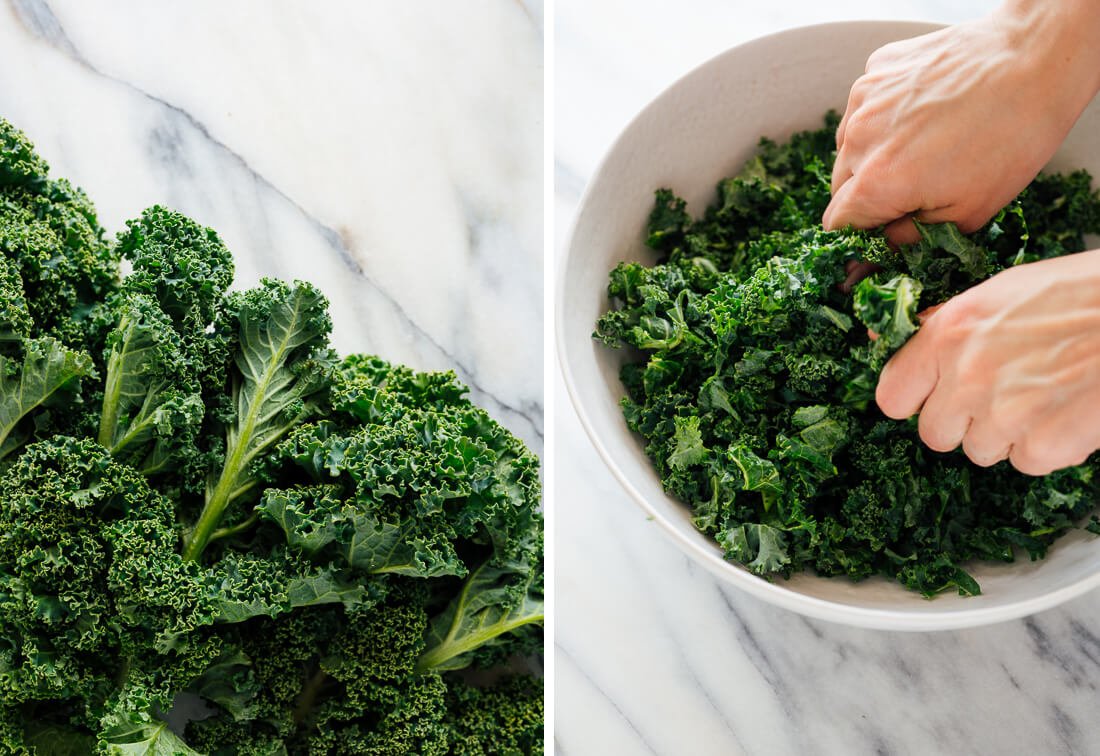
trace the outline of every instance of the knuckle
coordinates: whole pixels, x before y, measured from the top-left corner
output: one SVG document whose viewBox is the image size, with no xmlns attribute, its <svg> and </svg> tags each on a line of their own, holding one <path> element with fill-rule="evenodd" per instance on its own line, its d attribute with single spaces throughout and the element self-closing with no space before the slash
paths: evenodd
<svg viewBox="0 0 1100 756">
<path fill-rule="evenodd" d="M 859 104 L 854 104 L 850 108 L 845 127 L 845 144 L 855 149 L 861 149 L 874 140 L 876 116 L 872 110 Z M 853 87 L 852 103 L 862 103 L 862 95 Z"/>
<path fill-rule="evenodd" d="M 1018 432 L 1028 429 L 1033 423 L 1040 410 L 1036 400 L 1037 396 L 1036 392 L 1025 392 L 1002 397 L 995 397 L 993 404 L 994 408 L 993 421 L 996 426 L 1005 431 L 1014 429 Z"/>
<path fill-rule="evenodd" d="M 970 208 L 963 206 L 958 210 L 956 224 L 958 228 L 962 233 L 967 234 L 973 233 L 980 229 L 985 224 L 988 219 L 994 215 L 999 208 L 995 208 L 987 213 L 986 208 Z"/>
<path fill-rule="evenodd" d="M 920 203 L 914 188 L 919 185 L 919 181 L 910 180 L 918 173 L 910 163 L 904 153 L 888 142 L 875 145 L 873 151 L 868 151 L 860 169 L 861 179 L 887 204 L 900 215 L 914 210 Z"/>
<path fill-rule="evenodd" d="M 973 394 L 983 386 L 989 383 L 993 368 L 984 350 L 961 349 L 952 367 L 954 381 L 959 388 L 969 394 Z M 962 327 L 955 330 L 952 335 L 957 339 L 965 339 L 966 328 Z"/>
<path fill-rule="evenodd" d="M 899 47 L 899 43 L 893 42 L 882 46 L 871 53 L 866 62 L 865 68 L 865 72 L 869 73 L 882 65 L 894 56 Z"/>
<path fill-rule="evenodd" d="M 973 331 L 977 325 L 979 317 L 978 309 L 972 299 L 964 293 L 949 300 L 942 305 L 928 323 L 937 337 L 940 341 L 956 345 L 965 340 Z M 971 364 L 977 361 L 977 356 L 967 358 L 966 364 Z"/>
</svg>

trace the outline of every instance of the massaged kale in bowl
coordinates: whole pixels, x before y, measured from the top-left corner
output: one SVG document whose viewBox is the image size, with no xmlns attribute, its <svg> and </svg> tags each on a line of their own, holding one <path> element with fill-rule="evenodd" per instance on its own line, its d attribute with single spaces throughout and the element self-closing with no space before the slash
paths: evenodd
<svg viewBox="0 0 1100 756">
<path fill-rule="evenodd" d="M 596 335 L 605 345 L 635 349 L 639 357 L 622 366 L 623 412 L 629 428 L 641 435 L 665 489 L 691 507 L 695 526 L 718 541 L 727 557 L 766 577 L 808 569 L 825 576 L 845 575 L 857 581 L 881 573 L 928 597 L 953 588 L 968 596 L 981 590 L 964 565 L 971 560 L 1012 561 L 1019 551 L 1040 559 L 1054 540 L 1093 510 L 1098 490 L 1093 461 L 1039 478 L 1023 475 L 1005 461 L 988 468 L 974 466 L 961 451 L 939 454 L 921 444 L 915 422 L 887 419 L 874 405 L 874 388 L 885 359 L 919 329 L 918 310 L 940 303 L 1004 268 L 1084 250 L 1083 231 L 1100 229 L 1100 204 L 1087 173 L 1043 175 L 980 231 L 965 237 L 952 224 L 918 225 L 922 240 L 895 253 L 875 231 L 822 231 L 819 220 L 828 202 L 837 117 L 834 111 L 819 130 L 798 133 L 782 145 L 766 139 L 739 175 L 719 182 L 716 201 L 696 220 L 669 190 L 660 190 L 647 227 L 647 245 L 661 256 L 656 266 L 623 261 L 609 274 L 612 309 L 599 319 Z M 846 277 L 849 262 L 875 262 L 881 269 L 852 286 Z"/>
<path fill-rule="evenodd" d="M 841 107 L 869 52 L 889 41 L 929 31 L 930 25 L 864 22 L 792 30 L 733 49 L 683 78 L 641 113 L 616 142 L 587 191 L 575 225 L 560 287 L 559 345 L 568 388 L 594 444 L 627 489 L 680 546 L 720 576 L 769 601 L 813 616 L 867 626 L 901 629 L 935 629 L 988 623 L 1038 611 L 1100 582 L 1100 545 L 1083 529 L 1096 499 L 1090 467 L 1075 468 L 1036 481 L 1003 465 L 984 471 L 957 454 L 939 455 L 921 446 L 913 424 L 888 420 L 874 407 L 873 394 L 880 364 L 913 331 L 915 310 L 938 302 L 1004 266 L 1081 249 L 1081 233 L 1095 227 L 1097 214 L 1087 175 L 1073 169 L 1100 169 L 1097 110 L 1088 110 L 1049 168 L 1049 174 L 994 223 L 968 239 L 947 226 L 928 226 L 924 241 L 899 257 L 872 233 L 821 231 L 819 219 L 827 201 L 833 134 L 821 114 Z M 876 259 L 885 269 L 850 294 L 840 291 L 847 260 Z M 867 339 L 867 324 L 884 335 L 876 344 Z M 761 134 L 776 140 L 759 147 Z"/>
</svg>

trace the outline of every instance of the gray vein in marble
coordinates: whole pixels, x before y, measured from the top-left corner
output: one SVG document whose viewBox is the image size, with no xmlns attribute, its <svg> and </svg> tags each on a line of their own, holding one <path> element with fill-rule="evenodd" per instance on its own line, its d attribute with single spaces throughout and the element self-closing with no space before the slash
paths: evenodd
<svg viewBox="0 0 1100 756">
<path fill-rule="evenodd" d="M 775 694 L 777 699 L 783 707 L 789 711 L 788 705 L 789 699 L 785 685 L 780 674 L 746 622 L 742 617 L 722 586 L 715 583 L 714 586 L 721 599 L 727 615 L 733 620 L 735 632 L 740 642 L 741 647 L 746 653 L 750 661 Z"/>
<path fill-rule="evenodd" d="M 1007 665 L 1002 662 L 999 666 L 1006 676 L 1009 682 L 1015 690 L 1023 690 L 1018 680 L 1009 669 Z"/>
<path fill-rule="evenodd" d="M 1040 625 L 1039 617 L 1033 616 L 1023 619 L 1023 625 L 1032 643 L 1036 656 L 1041 660 L 1060 669 L 1064 674 L 1069 684 L 1076 689 L 1084 685 L 1093 690 L 1096 690 L 1096 685 L 1086 680 L 1066 656 L 1058 654 L 1047 633 Z"/>
<path fill-rule="evenodd" d="M 1100 667 L 1100 638 L 1085 625 L 1076 619 L 1070 619 L 1069 626 L 1072 638 L 1078 651 L 1090 661 L 1095 667 Z"/>
<path fill-rule="evenodd" d="M 798 618 L 803 625 L 812 633 L 817 640 L 823 640 L 825 636 L 824 632 L 818 627 L 815 622 L 802 615 L 798 615 Z"/>
<path fill-rule="evenodd" d="M 709 707 L 718 717 L 733 740 L 743 752 L 747 752 L 745 745 L 738 736 L 733 724 L 719 705 L 711 690 L 700 677 L 691 661 L 684 652 L 686 644 L 679 641 L 676 645 L 677 656 L 680 660 L 682 668 L 686 671 L 698 691 Z M 676 635 L 674 631 L 666 626 L 672 635 Z"/>
<path fill-rule="evenodd" d="M 186 159 L 187 152 L 183 148 L 183 136 L 180 132 L 177 123 L 173 120 L 159 124 L 151 130 L 148 141 L 147 150 L 152 158 L 159 164 L 171 167 L 174 173 L 190 178 L 194 178 L 194 172 L 190 164 Z M 253 180 L 257 180 L 254 175 Z"/>
<path fill-rule="evenodd" d="M 207 126 L 186 110 L 132 83 L 102 71 L 76 48 L 46 0 L 7 0 L 16 19 L 31 36 L 38 38 L 94 75 L 124 87 L 166 109 L 177 121 L 181 121 L 196 132 L 204 140 L 226 155 L 255 181 L 258 187 L 270 192 L 293 208 L 337 254 L 344 265 L 382 298 L 397 315 L 453 365 L 463 381 L 479 394 L 494 403 L 500 409 L 525 421 L 540 441 L 544 438 L 542 405 L 533 401 L 516 406 L 506 402 L 480 385 L 473 370 L 440 344 L 438 340 L 415 321 L 392 295 L 376 282 L 369 278 L 354 256 L 343 234 L 315 217 L 300 204 L 252 167 L 242 155 L 214 136 Z M 150 149 L 157 157 L 166 159 L 175 167 L 186 167 L 176 148 L 182 140 L 178 131 L 174 134 L 154 132 Z"/>
<path fill-rule="evenodd" d="M 555 663 L 559 664 L 563 661 L 568 661 L 587 683 L 611 705 L 649 753 L 658 754 L 638 727 L 626 714 L 613 697 L 606 692 L 585 670 L 582 666 L 578 664 L 575 658 L 559 644 L 555 644 Z"/>
<path fill-rule="evenodd" d="M 513 0 L 519 3 L 525 14 L 537 28 L 540 42 L 545 45 L 544 36 L 545 10 L 543 0 Z"/>
<path fill-rule="evenodd" d="M 1055 725 L 1055 730 L 1065 748 L 1063 752 L 1073 754 L 1086 752 L 1080 745 L 1080 730 L 1069 715 L 1057 703 L 1051 703 L 1051 710 L 1052 720 Z"/>
<path fill-rule="evenodd" d="M 682 638 L 675 625 L 667 621 L 667 615 L 660 615 L 661 625 L 670 637 L 676 639 L 675 647 L 677 657 L 680 661 L 680 668 L 685 671 L 694 684 L 696 689 L 710 708 L 716 714 L 731 737 L 743 751 L 747 752 L 745 745 L 737 735 L 736 729 L 719 704 L 713 692 L 700 676 L 693 663 L 684 650 L 691 645 L 690 640 Z M 684 557 L 690 569 L 694 567 L 690 559 Z"/>
</svg>

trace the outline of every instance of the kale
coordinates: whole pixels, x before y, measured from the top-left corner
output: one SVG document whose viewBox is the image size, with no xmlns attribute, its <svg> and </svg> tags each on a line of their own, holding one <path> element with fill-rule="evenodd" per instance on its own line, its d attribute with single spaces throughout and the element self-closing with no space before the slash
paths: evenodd
<svg viewBox="0 0 1100 756">
<path fill-rule="evenodd" d="M 630 354 L 620 373 L 625 392 L 621 404 L 628 427 L 640 436 L 666 491 L 691 507 L 695 525 L 718 542 L 728 558 L 765 577 L 810 569 L 823 576 L 846 575 L 856 581 L 879 573 L 929 597 L 950 588 L 972 595 L 981 590 L 965 568 L 971 560 L 1012 561 L 1021 550 L 1034 560 L 1091 511 L 1099 486 L 1092 473 L 1097 460 L 1038 479 L 1019 474 L 1006 461 L 985 470 L 969 463 L 961 451 L 938 454 L 920 444 L 915 422 L 885 419 L 874 404 L 874 387 L 885 360 L 919 329 L 918 311 L 943 301 L 1006 267 L 1084 250 L 1084 234 L 1100 232 L 1100 201 L 1086 172 L 1039 176 L 1016 200 L 976 233 L 964 236 L 953 224 L 918 225 L 921 241 L 894 252 L 878 231 L 823 231 L 818 220 L 828 201 L 836 115 L 829 113 L 821 130 L 797 133 L 783 146 L 767 139 L 739 175 L 719 182 L 716 200 L 698 220 L 689 217 L 685 203 L 666 189 L 657 191 L 646 242 L 660 257 L 654 265 L 623 261 L 610 273 L 608 292 L 613 307 L 597 321 L 595 338 Z M 852 262 L 872 263 L 872 273 L 851 290 L 845 267 Z"/>
<path fill-rule="evenodd" d="M 539 462 L 519 440 L 466 398 L 467 390 L 451 372 L 422 373 L 369 355 L 338 356 L 327 344 L 331 325 L 326 298 L 310 283 L 266 280 L 251 290 L 232 292 L 233 257 L 215 232 L 164 206 L 149 207 L 109 244 L 85 195 L 53 178 L 24 135 L 0 119 L 0 752 L 26 754 L 365 754 L 541 753 L 542 684 L 511 669 L 543 651 L 543 545 Z M 188 696 L 205 704 L 210 716 L 172 728 L 169 711 Z M 472 670 L 491 679 L 472 686 Z"/>
</svg>

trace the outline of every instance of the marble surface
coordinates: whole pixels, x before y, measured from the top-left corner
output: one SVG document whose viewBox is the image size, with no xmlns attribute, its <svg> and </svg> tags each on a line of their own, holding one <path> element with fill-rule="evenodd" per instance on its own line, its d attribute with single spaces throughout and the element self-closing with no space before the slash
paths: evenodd
<svg viewBox="0 0 1100 756">
<path fill-rule="evenodd" d="M 102 223 L 112 234 L 151 203 L 168 204 L 217 229 L 237 257 L 237 287 L 249 286 L 264 275 L 311 280 L 330 296 L 335 323 L 334 344 L 342 351 L 368 351 L 422 369 L 452 369 L 473 388 L 472 396 L 541 453 L 543 430 L 543 57 L 541 0 L 480 0 L 455 4 L 266 1 L 167 3 L 0 0 L 0 114 L 28 132 L 55 172 L 84 187 L 96 202 Z"/>
<path fill-rule="evenodd" d="M 555 385 L 555 751 L 562 756 L 597 754 L 915 754 L 1088 754 L 1100 751 L 1100 593 L 1093 593 L 1035 617 L 980 629 L 934 634 L 884 633 L 813 621 L 763 603 L 719 582 L 688 559 L 619 487 L 586 439 L 558 378 Z M 581 190 L 613 138 L 643 105 L 691 67 L 736 43 L 790 26 L 832 20 L 883 17 L 951 22 L 979 15 L 993 3 L 914 0 L 883 5 L 865 0 L 756 4 L 693 0 L 674 4 L 575 0 L 558 0 L 555 14 L 555 233 L 559 258 Z"/>
</svg>

